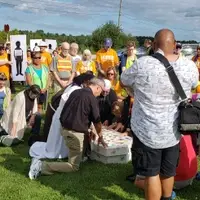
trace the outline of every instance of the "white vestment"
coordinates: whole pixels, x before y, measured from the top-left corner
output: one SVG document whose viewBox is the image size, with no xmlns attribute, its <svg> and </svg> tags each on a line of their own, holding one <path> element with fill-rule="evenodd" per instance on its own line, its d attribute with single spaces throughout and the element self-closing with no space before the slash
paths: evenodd
<svg viewBox="0 0 200 200">
<path fill-rule="evenodd" d="M 47 140 L 47 142 L 37 142 L 32 145 L 29 151 L 30 156 L 36 158 L 40 159 L 45 158 L 53 159 L 56 158 L 66 158 L 68 155 L 68 150 L 66 146 L 63 138 L 61 135 L 61 131 L 62 127 L 60 123 L 60 116 L 64 106 L 69 97 L 72 92 L 78 89 L 81 89 L 81 87 L 76 85 L 72 86 L 68 86 L 64 92 L 62 96 L 60 101 L 59 106 L 53 116 L 52 123 L 50 128 L 49 133 Z"/>
</svg>

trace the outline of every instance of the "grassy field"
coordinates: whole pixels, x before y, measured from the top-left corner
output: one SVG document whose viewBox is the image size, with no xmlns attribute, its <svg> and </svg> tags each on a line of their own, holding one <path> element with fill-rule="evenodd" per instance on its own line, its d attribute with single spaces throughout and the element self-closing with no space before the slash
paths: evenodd
<svg viewBox="0 0 200 200">
<path fill-rule="evenodd" d="M 131 164 L 119 165 L 106 165 L 92 161 L 90 161 L 83 163 L 79 172 L 66 174 L 56 174 L 52 176 L 41 176 L 38 180 L 34 181 L 29 180 L 27 176 L 31 160 L 28 154 L 28 149 L 27 141 L 29 134 L 27 131 L 25 138 L 25 142 L 16 147 L 9 148 L 5 147 L 0 147 L 0 200 L 73 200 L 101 200 L 99 199 L 108 200 L 137 200 L 144 199 L 143 192 L 136 188 L 129 182 L 125 181 L 125 177 L 132 172 Z M 200 199 L 200 182 L 195 181 L 192 186 L 180 192 L 177 192 L 177 200 L 195 200 Z"/>
</svg>

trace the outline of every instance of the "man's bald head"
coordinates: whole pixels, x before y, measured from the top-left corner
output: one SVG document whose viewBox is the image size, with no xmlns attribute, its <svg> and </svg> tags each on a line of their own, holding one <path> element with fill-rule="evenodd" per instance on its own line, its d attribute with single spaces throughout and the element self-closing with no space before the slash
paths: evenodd
<svg viewBox="0 0 200 200">
<path fill-rule="evenodd" d="M 63 56 L 67 56 L 68 55 L 70 46 L 69 43 L 65 42 L 64 41 L 61 45 L 61 49 Z"/>
<path fill-rule="evenodd" d="M 61 48 L 65 49 L 69 49 L 70 48 L 70 44 L 66 42 L 64 42 L 61 44 Z"/>
<path fill-rule="evenodd" d="M 173 50 L 174 52 L 176 41 L 175 43 L 175 38 L 174 34 L 171 30 L 167 29 L 163 29 L 159 30 L 155 35 L 154 42 L 154 48 L 156 52 L 159 48 L 160 49 L 166 53 L 173 53 Z"/>
</svg>

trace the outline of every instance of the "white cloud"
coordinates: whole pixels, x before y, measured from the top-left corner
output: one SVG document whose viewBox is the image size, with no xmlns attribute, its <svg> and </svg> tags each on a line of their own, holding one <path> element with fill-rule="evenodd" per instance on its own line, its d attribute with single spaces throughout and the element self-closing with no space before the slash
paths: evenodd
<svg viewBox="0 0 200 200">
<path fill-rule="evenodd" d="M 139 28 L 133 32 L 142 35 L 146 34 L 149 35 L 154 35 L 156 30 L 163 28 L 171 28 L 175 33 L 177 38 L 184 39 L 195 39 L 200 40 L 200 30 L 198 26 L 200 22 L 200 7 L 199 0 L 170 0 L 166 1 L 158 0 L 123 0 L 122 9 L 122 15 L 123 29 L 131 33 L 133 28 Z M 84 19 L 92 21 L 93 27 L 90 22 L 88 29 L 94 30 L 93 28 L 106 22 L 113 19 L 117 22 L 120 0 L 103 0 L 99 1 L 93 0 L 74 0 L 73 3 L 56 0 L 41 0 L 36 2 L 35 0 L 0 0 L 0 4 L 11 7 L 17 10 L 36 13 L 39 15 L 45 14 L 46 15 L 53 15 L 60 16 L 66 20 L 70 17 L 74 19 L 74 22 L 82 21 Z M 77 30 L 80 24 L 76 22 L 77 26 Z M 80 26 L 83 27 L 84 23 Z"/>
<path fill-rule="evenodd" d="M 62 15 L 66 15 L 69 13 L 81 13 L 79 14 L 85 13 L 86 7 L 79 4 L 75 4 L 67 2 L 62 2 L 58 0 L 42 0 L 38 1 L 32 0 L 17 0 L 19 1 L 13 0 L 0 0 L 0 3 L 3 3 L 6 7 L 6 5 L 15 9 L 32 12 L 41 12 L 41 14 L 44 12 L 46 12 L 50 14 L 56 14 L 58 13 Z"/>
</svg>

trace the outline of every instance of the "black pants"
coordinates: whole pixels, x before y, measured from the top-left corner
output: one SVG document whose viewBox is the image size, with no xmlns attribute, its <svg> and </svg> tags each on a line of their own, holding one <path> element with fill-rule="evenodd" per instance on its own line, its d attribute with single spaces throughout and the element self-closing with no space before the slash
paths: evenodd
<svg viewBox="0 0 200 200">
<path fill-rule="evenodd" d="M 16 60 L 16 63 L 17 75 L 22 74 L 22 60 Z"/>
</svg>

